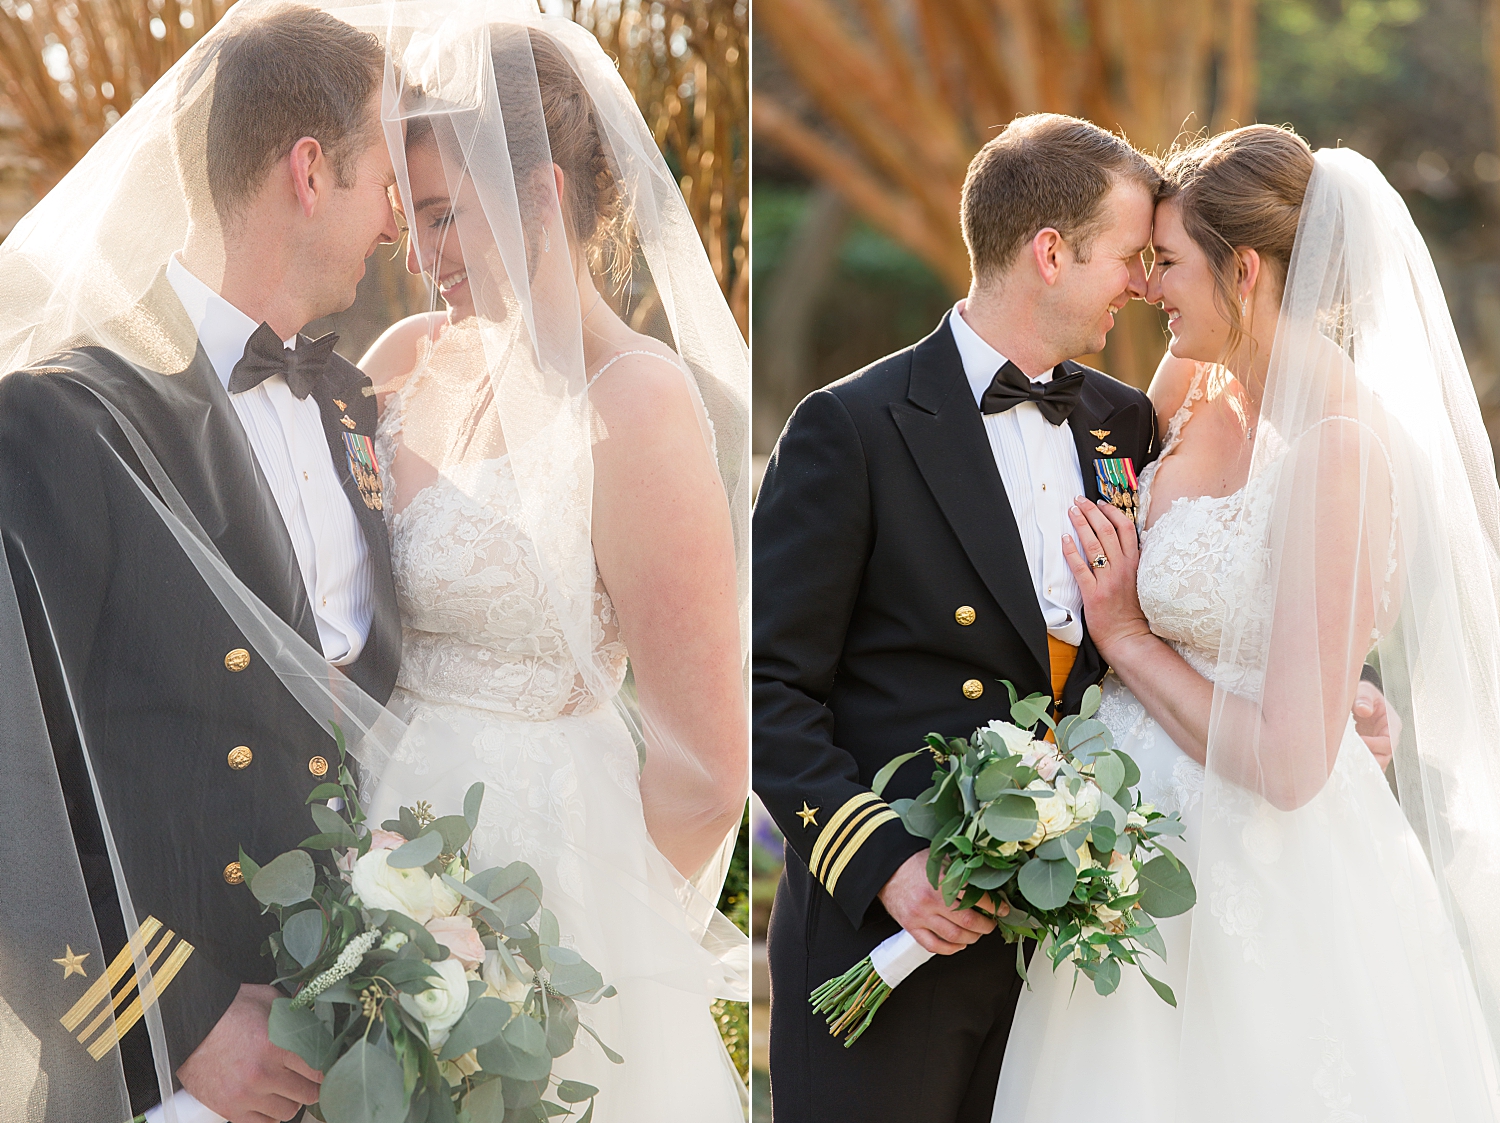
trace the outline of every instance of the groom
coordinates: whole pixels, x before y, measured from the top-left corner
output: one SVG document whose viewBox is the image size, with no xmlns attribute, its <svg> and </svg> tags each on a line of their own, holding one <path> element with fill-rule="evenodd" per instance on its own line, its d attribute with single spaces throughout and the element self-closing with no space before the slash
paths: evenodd
<svg viewBox="0 0 1500 1123">
<path fill-rule="evenodd" d="M 106 963 L 67 953 L 76 966 L 57 982 L 60 1002 L 80 1001 L 112 962 L 130 977 L 127 937 L 173 943 L 172 956 L 155 962 L 159 1012 L 176 1080 L 215 1115 L 238 1121 L 288 1120 L 317 1097 L 320 1075 L 267 1040 L 273 966 L 260 948 L 271 927 L 240 873 L 240 849 L 264 863 L 313 832 L 304 801 L 339 764 L 331 734 L 301 707 L 238 628 L 136 486 L 156 459 L 231 569 L 265 606 L 378 702 L 390 696 L 399 660 L 400 632 L 379 491 L 355 465 L 377 423 L 368 380 L 323 342 L 297 336 L 306 323 L 350 306 L 368 253 L 398 237 L 387 189 L 394 179 L 378 116 L 384 51 L 374 38 L 313 9 L 280 5 L 221 36 L 211 98 L 180 109 L 172 141 L 193 222 L 186 246 L 163 267 L 135 308 L 47 363 L 0 378 L 0 531 Z M 84 1042 L 54 1025 L 29 1027 L 42 1041 L 44 1071 L 91 1064 L 85 1044 L 109 1053 L 116 1034 L 134 1112 L 160 1098 L 146 1026 L 104 1019 L 99 1038 Z M 106 843 L 107 825 L 141 930 L 127 934 Z M 137 455 L 132 428 L 151 454 Z"/>
<path fill-rule="evenodd" d="M 931 761 L 913 760 L 897 772 L 880 799 L 869 788 L 876 770 L 932 732 L 958 737 L 1009 713 L 1007 679 L 1022 696 L 1045 692 L 1068 713 L 1106 670 L 1083 625 L 1080 595 L 1059 546 L 1076 495 L 1099 499 L 1096 461 L 1113 475 L 1127 458 L 1136 473 L 1157 454 L 1155 414 L 1146 395 L 1070 358 L 1102 350 L 1116 312 L 1146 291 L 1142 252 L 1149 242 L 1159 176 L 1150 162 L 1121 139 L 1076 118 L 1047 114 L 1014 120 L 973 158 L 962 190 L 961 223 L 973 270 L 970 292 L 925 339 L 805 398 L 788 422 L 765 475 L 754 516 L 754 786 L 786 836 L 789 853 L 770 922 L 769 951 L 773 997 L 769 1064 L 777 1123 L 815 1123 L 845 1117 L 867 1123 L 987 1123 L 1019 988 L 1015 949 L 988 935 L 994 922 L 947 908 L 926 879 L 926 844 L 906 831 L 885 800 L 916 796 L 928 783 Z M 853 965 L 900 926 L 938 956 L 901 983 L 856 1045 L 845 1050 L 806 1002 L 812 988 Z"/>
</svg>

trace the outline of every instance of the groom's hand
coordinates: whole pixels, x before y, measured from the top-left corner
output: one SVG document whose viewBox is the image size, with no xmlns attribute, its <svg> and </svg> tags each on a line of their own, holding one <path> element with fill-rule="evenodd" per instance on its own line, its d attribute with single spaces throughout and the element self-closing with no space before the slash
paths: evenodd
<svg viewBox="0 0 1500 1123">
<path fill-rule="evenodd" d="M 204 1105 L 234 1123 L 268 1123 L 293 1119 L 304 1106 L 318 1101 L 321 1076 L 295 1055 L 272 1044 L 267 1036 L 272 1002 L 282 993 L 271 986 L 243 984 L 231 1006 L 177 1073 L 183 1087 Z"/>
<path fill-rule="evenodd" d="M 879 892 L 879 898 L 889 914 L 924 948 L 936 954 L 948 955 L 962 950 L 995 928 L 996 922 L 979 910 L 996 912 L 1002 917 L 1010 910 L 1003 900 L 995 907 L 987 897 L 975 909 L 960 909 L 948 906 L 929 881 L 926 872 L 929 850 L 925 849 L 908 858 Z"/>
<path fill-rule="evenodd" d="M 1402 728 L 1399 716 L 1390 708 L 1384 695 L 1373 683 L 1362 679 L 1358 685 L 1353 710 L 1357 732 L 1371 751 L 1382 771 L 1388 767 Z"/>
</svg>

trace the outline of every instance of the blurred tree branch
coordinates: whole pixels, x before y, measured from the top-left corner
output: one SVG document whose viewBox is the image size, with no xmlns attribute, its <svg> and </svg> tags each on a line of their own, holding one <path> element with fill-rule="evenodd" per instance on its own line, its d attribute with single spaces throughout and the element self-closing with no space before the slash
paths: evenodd
<svg viewBox="0 0 1500 1123">
<path fill-rule="evenodd" d="M 22 121 L 21 148 L 38 162 L 36 190 L 39 195 L 64 175 L 92 145 L 194 43 L 225 14 L 230 0 L 0 0 L 0 70 L 5 98 Z"/>
<path fill-rule="evenodd" d="M 750 0 L 570 0 L 563 9 L 573 20 L 590 29 L 617 65 L 678 181 L 717 278 L 743 331 L 748 335 L 749 273 L 747 255 L 749 219 L 748 96 L 748 29 Z"/>
<path fill-rule="evenodd" d="M 970 272 L 958 225 L 958 203 L 965 168 L 978 147 L 1015 114 L 1037 111 L 1070 112 L 1122 132 L 1147 151 L 1166 148 L 1186 129 L 1229 127 L 1252 120 L 1255 97 L 1255 1 L 1249 0 L 874 0 L 755 0 L 757 22 L 813 112 L 805 117 L 776 92 L 757 92 L 752 103 L 757 140 L 776 147 L 814 178 L 833 187 L 864 217 L 922 258 L 957 293 L 967 290 Z M 1161 352 L 1160 329 L 1149 309 L 1142 307 L 1123 318 L 1110 340 L 1110 367 L 1121 378 L 1143 383 Z"/>
</svg>

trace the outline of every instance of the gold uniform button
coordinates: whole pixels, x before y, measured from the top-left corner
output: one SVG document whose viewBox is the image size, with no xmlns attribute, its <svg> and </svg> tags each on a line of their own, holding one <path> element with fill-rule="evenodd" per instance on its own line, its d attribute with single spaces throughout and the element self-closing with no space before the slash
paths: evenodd
<svg viewBox="0 0 1500 1123">
<path fill-rule="evenodd" d="M 245 769 L 253 762 L 253 751 L 247 746 L 242 745 L 234 748 L 228 753 L 227 761 L 230 768 L 237 771 Z"/>
<path fill-rule="evenodd" d="M 962 689 L 965 697 L 971 699 L 977 699 L 981 697 L 984 691 L 984 687 L 981 681 L 976 679 L 970 679 L 964 683 Z"/>
<path fill-rule="evenodd" d="M 970 606 L 965 605 L 958 608 L 955 612 L 955 619 L 958 624 L 962 626 L 968 626 L 973 624 L 976 619 L 976 614 L 975 609 Z"/>
<path fill-rule="evenodd" d="M 313 776 L 320 777 L 324 776 L 328 772 L 329 766 L 328 762 L 323 756 L 313 756 L 308 763 L 308 770 Z"/>
<path fill-rule="evenodd" d="M 229 671 L 237 673 L 243 671 L 250 665 L 251 659 L 249 652 L 244 649 L 234 649 L 227 653 L 224 660 L 224 665 Z"/>
<path fill-rule="evenodd" d="M 241 885 L 244 881 L 244 876 L 239 861 L 234 861 L 224 867 L 223 876 L 225 882 L 230 885 Z"/>
</svg>

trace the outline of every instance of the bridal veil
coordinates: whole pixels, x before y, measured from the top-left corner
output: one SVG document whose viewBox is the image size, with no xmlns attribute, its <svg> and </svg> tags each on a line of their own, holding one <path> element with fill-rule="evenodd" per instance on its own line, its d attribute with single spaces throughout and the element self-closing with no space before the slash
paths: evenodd
<svg viewBox="0 0 1500 1123">
<path fill-rule="evenodd" d="M 380 112 L 406 215 L 417 211 L 404 161 L 406 131 L 419 121 L 436 136 L 452 195 L 474 203 L 450 228 L 469 261 L 489 263 L 488 283 L 475 286 L 476 316 L 449 357 L 451 421 L 430 463 L 455 481 L 476 461 L 504 451 L 511 459 L 526 525 L 586 691 L 604 692 L 626 715 L 641 748 L 672 768 L 702 769 L 691 748 L 653 729 L 652 719 L 616 693 L 597 657 L 591 552 L 593 449 L 601 434 L 582 359 L 583 308 L 566 246 L 539 241 L 541 223 L 563 230 L 532 50 L 539 37 L 566 60 L 585 92 L 603 144 L 600 173 L 618 185 L 622 204 L 602 268 L 617 281 L 600 289 L 628 323 L 671 348 L 721 479 L 738 561 L 741 636 L 748 597 L 748 355 L 672 174 L 613 65 L 587 31 L 517 0 L 348 3 L 311 4 L 380 39 L 387 51 Z M 181 370 L 197 341 L 147 300 L 167 259 L 184 245 L 190 223 L 211 230 L 215 222 L 201 153 L 212 106 L 216 60 L 228 34 L 276 5 L 245 0 L 188 52 L 18 225 L 0 249 L 0 372 L 32 367 L 81 340 L 100 344 L 153 371 Z M 123 1120 L 130 1116 L 117 1050 L 93 1058 L 63 1027 L 74 994 L 57 985 L 58 932 L 83 933 L 68 950 L 105 961 L 72 840 L 8 567 L 0 564 L 0 804 L 11 843 L 0 866 L 0 1048 L 8 1058 L 0 1085 L 0 1117 L 30 1121 Z M 342 727 L 362 768 L 362 786 L 397 779 L 404 725 L 330 665 L 242 583 L 126 417 L 114 412 L 140 465 L 128 465 L 143 495 L 252 646 L 311 715 Z M 744 989 L 745 941 L 714 909 L 733 836 L 715 859 L 666 903 L 641 890 L 644 907 L 679 909 L 702 947 L 698 985 L 704 995 Z M 141 1013 L 164 1099 L 184 1058 L 167 1053 L 146 948 L 132 945 L 128 959 L 146 999 Z M 112 870 L 129 932 L 139 929 L 127 877 L 111 846 Z"/>
</svg>

